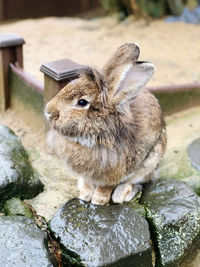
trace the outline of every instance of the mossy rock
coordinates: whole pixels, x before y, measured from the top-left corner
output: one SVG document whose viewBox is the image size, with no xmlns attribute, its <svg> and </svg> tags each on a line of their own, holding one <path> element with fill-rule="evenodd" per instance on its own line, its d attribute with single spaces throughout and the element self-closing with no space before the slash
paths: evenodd
<svg viewBox="0 0 200 267">
<path fill-rule="evenodd" d="M 131 208 L 123 205 L 99 206 L 84 202 L 78 199 L 72 199 L 59 209 L 50 222 L 49 227 L 52 234 L 60 243 L 62 250 L 62 257 L 64 266 L 110 266 L 117 267 L 121 266 L 144 267 L 152 267 L 152 261 L 149 230 L 147 221 Z"/>
<path fill-rule="evenodd" d="M 183 181 L 187 183 L 195 192 L 199 197 L 200 195 L 200 179 L 199 177 L 195 177 L 195 176 L 193 177 L 189 177 L 182 180 Z"/>
<path fill-rule="evenodd" d="M 19 215 L 24 216 L 28 218 L 34 218 L 34 216 L 32 212 L 28 206 L 21 200 L 17 198 L 13 198 L 11 199 L 6 201 L 5 206 L 4 204 L 3 210 L 4 214 L 8 216 L 11 215 Z"/>
<path fill-rule="evenodd" d="M 149 223 L 154 246 L 156 250 L 156 267 L 170 267 L 181 266 L 181 264 L 195 256 L 200 245 L 200 198 L 195 193 L 191 187 L 185 183 L 177 180 L 169 179 L 161 179 L 156 182 L 147 184 L 144 189 L 143 194 L 140 202 L 145 205 L 146 213 L 146 217 Z"/>
<path fill-rule="evenodd" d="M 29 159 L 28 154 L 24 148 L 19 138 L 15 134 L 15 133 L 6 126 L 0 125 L 0 196 L 1 194 L 0 203 L 0 210 L 5 202 L 9 199 L 16 197 L 22 199 L 29 199 L 34 197 L 42 191 L 44 186 L 39 179 L 38 176 L 31 166 Z"/>
<path fill-rule="evenodd" d="M 126 205 L 131 208 L 141 216 L 142 216 L 144 219 L 146 214 L 144 206 L 139 203 L 137 202 L 139 201 L 132 199 L 134 200 L 132 200 L 129 202 L 123 203 Z"/>
</svg>

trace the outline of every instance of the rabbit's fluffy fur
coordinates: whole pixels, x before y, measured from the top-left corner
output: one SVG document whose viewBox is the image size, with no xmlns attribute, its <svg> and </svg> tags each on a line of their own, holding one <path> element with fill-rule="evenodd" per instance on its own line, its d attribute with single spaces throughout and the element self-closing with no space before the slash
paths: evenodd
<svg viewBox="0 0 200 267">
<path fill-rule="evenodd" d="M 79 179 L 80 198 L 86 201 L 92 201 L 92 203 L 101 205 L 109 203 L 112 191 L 112 201 L 115 203 L 120 203 L 131 200 L 141 188 L 140 184 L 152 179 L 166 148 L 166 136 L 165 125 L 159 104 L 155 97 L 143 88 L 154 73 L 154 65 L 148 62 L 137 61 L 139 54 L 139 48 L 134 43 L 121 45 L 115 52 L 101 72 L 94 68 L 86 67 L 77 71 L 77 78 L 68 83 L 46 106 L 45 111 L 50 127 L 48 134 L 48 143 L 53 147 L 57 154 L 64 158 L 68 166 L 72 169 Z"/>
</svg>

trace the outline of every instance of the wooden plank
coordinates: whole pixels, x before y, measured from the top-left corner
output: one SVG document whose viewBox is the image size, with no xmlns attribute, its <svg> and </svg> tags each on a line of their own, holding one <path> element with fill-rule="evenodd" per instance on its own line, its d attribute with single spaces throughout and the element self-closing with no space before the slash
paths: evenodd
<svg viewBox="0 0 200 267">
<path fill-rule="evenodd" d="M 4 78 L 3 60 L 3 53 L 4 52 L 0 51 L 0 112 L 4 111 L 5 109 L 5 93 Z"/>
<path fill-rule="evenodd" d="M 44 77 L 44 104 L 45 106 L 47 102 L 48 102 L 58 93 L 60 89 L 59 82 L 55 81 L 54 79 L 50 77 L 45 74 Z"/>
<path fill-rule="evenodd" d="M 3 21 L 4 19 L 4 0 L 0 0 L 0 21 Z"/>
<path fill-rule="evenodd" d="M 48 16 L 67 16 L 76 15 L 89 10 L 96 7 L 100 7 L 100 4 L 98 0 L 92 0 L 94 1 L 88 0 L 50 0 L 52 1 L 46 0 L 0 0 L 1 1 L 5 1 L 6 6 L 4 7 L 5 11 L 4 20 L 24 18 L 32 18 Z"/>
<path fill-rule="evenodd" d="M 19 46 L 14 49 L 16 49 L 15 54 L 15 62 L 17 62 L 19 67 L 23 68 L 23 47 L 21 46 Z"/>
<path fill-rule="evenodd" d="M 17 103 L 19 103 L 19 105 L 24 105 L 22 106 L 27 107 L 27 113 L 30 107 L 33 111 L 42 115 L 43 113 L 43 90 L 38 90 L 35 85 L 36 85 L 37 81 L 35 82 L 31 81 L 27 75 L 21 68 L 11 65 L 10 71 L 9 74 L 9 78 L 10 82 L 9 83 L 9 87 L 11 94 L 11 106 L 17 109 L 17 105 L 15 105 L 17 99 Z M 20 76 L 18 72 L 22 72 Z"/>
<path fill-rule="evenodd" d="M 44 105 L 52 99 L 62 88 L 70 82 L 71 78 L 60 80 L 62 81 L 57 81 L 52 78 L 49 76 L 45 74 L 44 77 Z"/>
<path fill-rule="evenodd" d="M 31 80 L 28 76 L 28 80 L 25 72 L 21 69 L 11 65 L 9 72 L 9 90 L 11 95 L 10 100 L 10 106 L 22 119 L 27 124 L 33 129 L 37 129 L 39 130 L 43 129 L 44 125 L 43 108 L 43 97 L 42 90 L 36 90 L 35 85 L 39 85 L 37 81 Z M 18 74 L 21 72 L 21 75 Z"/>
<path fill-rule="evenodd" d="M 9 107 L 10 102 L 9 81 L 9 71 L 10 63 L 18 63 L 18 65 L 22 67 L 23 65 L 22 45 L 24 44 L 24 39 L 19 36 L 15 34 L 1 34 L 0 37 L 0 111 L 3 111 Z"/>
<path fill-rule="evenodd" d="M 9 103 L 10 97 L 8 86 L 8 81 L 9 67 L 10 61 L 12 57 L 12 53 L 11 55 L 9 48 L 5 48 L 0 50 L 1 57 L 0 58 L 0 87 L 1 105 L 1 111 L 3 111 L 9 107 Z"/>
<path fill-rule="evenodd" d="M 91 7 L 91 1 L 89 0 L 84 0 L 80 1 L 80 11 L 83 12 L 89 10 Z"/>
<path fill-rule="evenodd" d="M 41 94 L 43 94 L 44 90 L 44 88 L 43 84 L 28 73 L 22 69 L 19 65 L 20 64 L 15 64 L 15 65 L 11 63 L 10 66 L 10 70 L 11 68 L 12 72 L 16 74 L 27 86 L 28 87 L 34 88 L 35 90 Z"/>
</svg>

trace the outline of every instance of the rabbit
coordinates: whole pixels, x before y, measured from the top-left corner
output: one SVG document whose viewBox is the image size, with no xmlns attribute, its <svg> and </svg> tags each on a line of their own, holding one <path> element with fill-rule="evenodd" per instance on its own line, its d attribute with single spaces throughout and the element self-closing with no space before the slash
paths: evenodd
<svg viewBox="0 0 200 267">
<path fill-rule="evenodd" d="M 126 43 L 118 48 L 101 71 L 91 67 L 86 67 L 80 68 L 77 72 L 77 78 L 68 83 L 55 97 L 46 104 L 45 113 L 49 126 L 47 141 L 57 154 L 64 159 L 67 165 L 74 173 L 78 179 L 78 186 L 80 191 L 79 198 L 85 201 L 98 205 L 104 205 L 110 202 L 121 203 L 131 200 L 142 188 L 142 184 L 154 178 L 154 174 L 157 169 L 166 149 L 167 139 L 165 125 L 160 106 L 156 98 L 147 90 L 144 87 L 152 76 L 154 72 L 154 66 L 151 62 L 138 61 L 140 50 L 136 44 L 132 43 Z"/>
</svg>

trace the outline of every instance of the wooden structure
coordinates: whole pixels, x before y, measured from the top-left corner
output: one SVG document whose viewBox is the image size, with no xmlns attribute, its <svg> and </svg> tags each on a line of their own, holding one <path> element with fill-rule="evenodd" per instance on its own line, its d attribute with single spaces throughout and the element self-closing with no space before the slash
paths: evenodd
<svg viewBox="0 0 200 267">
<path fill-rule="evenodd" d="M 45 80 L 44 87 L 44 103 L 46 103 L 51 99 L 71 80 L 77 77 L 76 70 L 80 68 L 82 65 L 76 63 L 68 59 L 61 59 L 63 60 L 58 60 L 56 61 L 43 64 L 40 69 L 44 74 L 44 82 Z"/>
<path fill-rule="evenodd" d="M 76 15 L 101 6 L 98 0 L 58 0 L 60 1 L 54 0 L 0 0 L 0 21 L 2 21 L 14 19 L 35 18 L 47 16 L 65 16 Z"/>
<path fill-rule="evenodd" d="M 9 79 L 8 74 L 9 76 L 9 71 L 10 63 L 14 63 L 17 62 L 19 67 L 23 68 L 23 59 L 22 46 L 24 43 L 24 39 L 14 34 L 7 34 L 5 35 L 0 35 L 0 110 L 5 110 L 9 105 L 10 100 L 9 83 Z"/>
<path fill-rule="evenodd" d="M 83 66 L 68 59 L 64 59 L 52 62 L 46 63 L 41 66 L 41 70 L 44 74 L 44 85 L 32 77 L 26 72 L 23 69 L 23 49 L 22 47 L 25 42 L 21 37 L 14 34 L 8 34 L 4 35 L 0 35 L 0 110 L 1 112 L 10 107 L 14 109 L 18 112 L 20 106 L 26 108 L 22 110 L 21 114 L 25 113 L 27 114 L 32 113 L 34 121 L 36 113 L 39 117 L 41 122 L 43 123 L 43 112 L 45 103 L 55 96 L 68 82 L 77 77 L 77 70 Z M 192 84 L 188 84 L 164 86 L 148 88 L 158 99 L 165 115 L 173 113 L 182 109 L 196 105 L 200 105 L 200 83 L 194 83 Z M 27 117 L 30 121 L 30 116 Z"/>
</svg>

